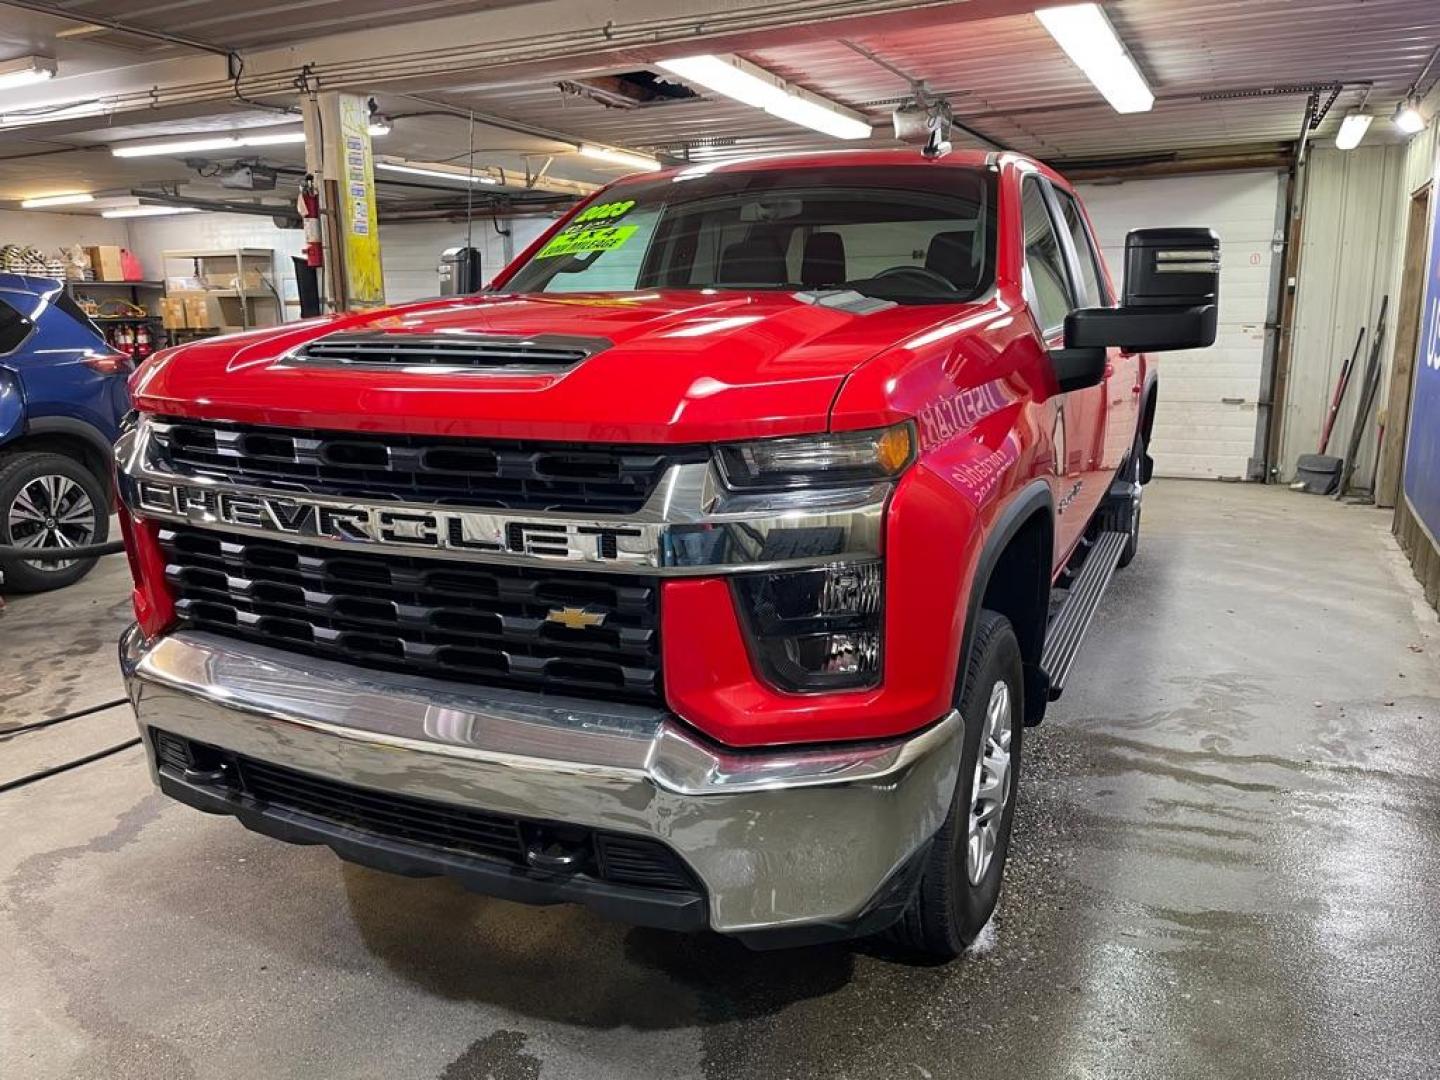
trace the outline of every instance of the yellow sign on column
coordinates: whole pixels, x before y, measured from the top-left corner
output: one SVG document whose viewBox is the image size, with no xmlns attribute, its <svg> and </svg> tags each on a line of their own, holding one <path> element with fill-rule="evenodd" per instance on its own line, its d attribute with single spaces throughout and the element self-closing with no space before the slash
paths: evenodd
<svg viewBox="0 0 1440 1080">
<path fill-rule="evenodd" d="M 372 146 L 369 131 L 369 113 L 366 99 L 357 95 L 325 93 L 320 96 L 321 113 L 327 125 L 325 178 L 334 181 L 338 200 L 334 208 L 343 250 L 346 298 L 350 308 L 379 306 L 385 303 L 375 192 Z"/>
</svg>

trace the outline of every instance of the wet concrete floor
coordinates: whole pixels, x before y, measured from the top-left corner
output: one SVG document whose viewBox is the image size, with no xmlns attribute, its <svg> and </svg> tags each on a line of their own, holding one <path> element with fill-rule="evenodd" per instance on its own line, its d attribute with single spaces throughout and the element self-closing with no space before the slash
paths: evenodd
<svg viewBox="0 0 1440 1080">
<path fill-rule="evenodd" d="M 1388 534 L 1388 514 L 1273 489 L 1160 481 L 1148 491 L 1142 555 L 1118 577 L 1065 697 L 1027 740 L 1020 810 L 1002 907 L 976 952 L 949 966 L 912 966 L 872 943 L 760 955 L 716 937 L 689 938 L 609 924 L 576 909 L 528 909 L 468 895 L 441 881 L 407 881 L 344 865 L 324 850 L 290 848 L 156 797 L 136 749 L 0 796 L 0 1078 L 334 1077 L 469 1080 L 720 1078 L 1412 1078 L 1440 1076 L 1440 636 Z M 117 559 L 65 595 L 14 600 L 0 619 L 0 728 L 115 697 L 112 642 L 124 619 L 125 566 Z M 0 743 L 0 779 L 128 737 L 123 709 Z"/>
</svg>

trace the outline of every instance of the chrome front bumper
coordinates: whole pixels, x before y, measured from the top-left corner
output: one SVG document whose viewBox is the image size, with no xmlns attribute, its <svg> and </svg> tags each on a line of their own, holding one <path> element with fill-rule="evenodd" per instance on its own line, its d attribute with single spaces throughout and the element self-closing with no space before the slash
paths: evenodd
<svg viewBox="0 0 1440 1080">
<path fill-rule="evenodd" d="M 704 886 L 710 929 L 737 934 L 854 925 L 916 862 L 946 817 L 956 782 L 961 724 L 955 712 L 910 739 L 880 744 L 741 752 L 715 748 L 663 710 L 461 685 L 408 675 L 374 672 L 189 630 L 146 642 L 134 626 L 121 639 L 121 665 L 157 783 L 161 776 L 148 733 L 152 727 L 248 757 L 360 787 L 514 816 L 655 838 L 679 853 Z"/>
</svg>

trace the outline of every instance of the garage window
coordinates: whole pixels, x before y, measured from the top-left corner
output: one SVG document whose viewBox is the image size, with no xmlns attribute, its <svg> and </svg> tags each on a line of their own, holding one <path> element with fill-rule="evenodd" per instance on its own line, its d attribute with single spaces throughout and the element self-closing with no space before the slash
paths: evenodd
<svg viewBox="0 0 1440 1080">
<path fill-rule="evenodd" d="M 502 287 L 508 292 L 621 292 L 657 289 L 829 290 L 842 288 L 901 303 L 958 303 L 981 296 L 993 283 L 994 215 L 993 176 L 982 170 L 904 166 L 837 168 L 726 173 L 623 184 L 567 221 Z"/>
</svg>

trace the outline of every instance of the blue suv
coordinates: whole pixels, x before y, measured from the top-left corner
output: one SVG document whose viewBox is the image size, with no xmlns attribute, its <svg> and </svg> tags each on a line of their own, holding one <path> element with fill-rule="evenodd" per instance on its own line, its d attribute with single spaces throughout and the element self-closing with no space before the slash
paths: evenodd
<svg viewBox="0 0 1440 1080">
<path fill-rule="evenodd" d="M 108 540 L 111 502 L 112 446 L 129 403 L 126 379 L 132 368 L 131 359 L 111 348 L 59 280 L 0 273 L 0 545 L 58 551 Z M 36 592 L 71 584 L 91 570 L 95 560 L 53 558 L 42 560 L 0 560 L 0 591 Z"/>
</svg>

